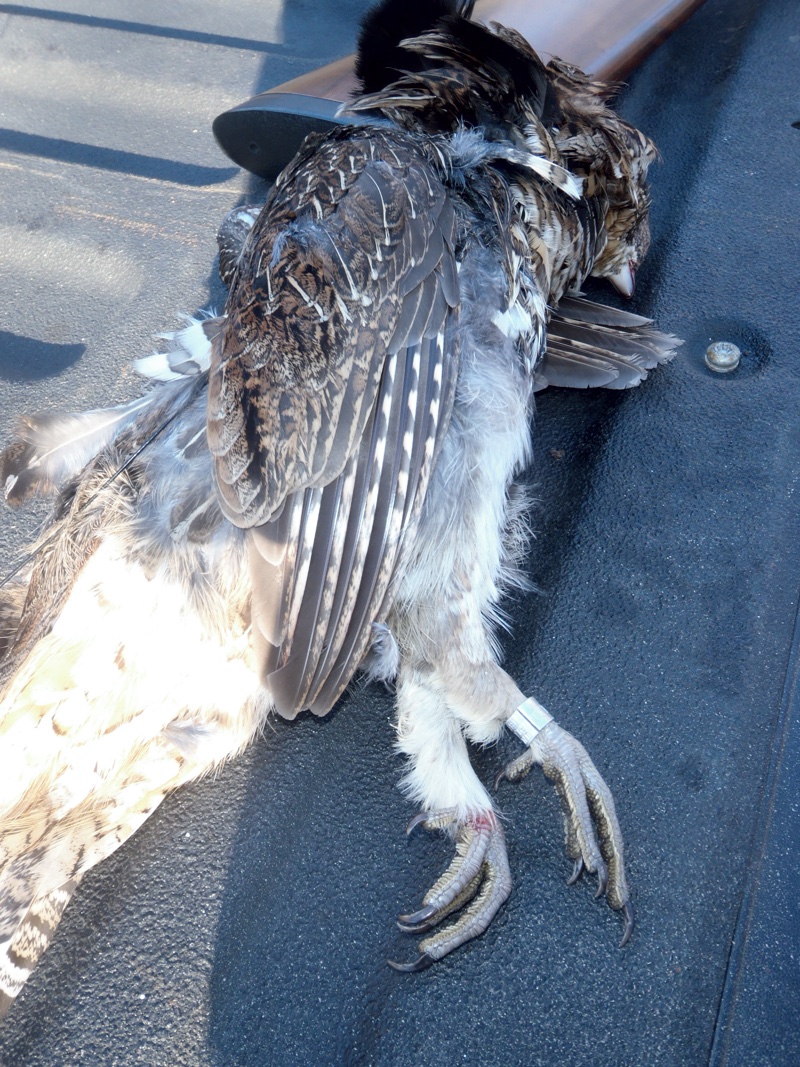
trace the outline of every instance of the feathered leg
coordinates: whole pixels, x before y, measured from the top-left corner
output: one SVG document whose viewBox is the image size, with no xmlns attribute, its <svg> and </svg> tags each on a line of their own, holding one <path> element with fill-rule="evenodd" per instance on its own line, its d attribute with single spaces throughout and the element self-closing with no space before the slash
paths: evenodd
<svg viewBox="0 0 800 1067">
<path fill-rule="evenodd" d="M 398 746 L 411 762 L 403 785 L 424 811 L 409 826 L 421 824 L 430 829 L 447 829 L 456 842 L 456 857 L 448 870 L 424 896 L 421 909 L 400 917 L 400 928 L 409 933 L 425 933 L 457 909 L 465 907 L 457 921 L 420 942 L 420 959 L 409 965 L 391 964 L 401 970 L 419 970 L 485 931 L 512 888 L 503 832 L 490 798 L 470 765 L 466 739 L 484 743 L 494 741 L 525 699 L 510 677 L 489 657 L 481 665 L 461 660 L 455 669 L 403 670 L 398 687 Z M 584 868 L 598 877 L 598 896 L 605 894 L 610 905 L 625 914 L 624 946 L 634 925 L 624 867 L 623 841 L 611 793 L 581 743 L 551 720 L 531 741 L 523 755 L 508 766 L 497 779 L 521 780 L 536 763 L 555 784 L 562 802 L 567 853 L 575 863 L 570 885 Z"/>
<path fill-rule="evenodd" d="M 390 963 L 397 971 L 420 971 L 460 945 L 484 932 L 510 893 L 512 885 L 503 830 L 494 813 L 492 801 L 471 765 L 463 729 L 436 687 L 432 672 L 411 668 L 402 670 L 398 686 L 398 748 L 410 759 L 409 769 L 403 784 L 407 792 L 424 809 L 409 825 L 409 833 L 418 825 L 447 831 L 455 843 L 456 855 L 452 864 L 424 896 L 421 908 L 399 917 L 398 927 L 409 934 L 424 933 L 463 907 L 455 923 L 421 942 L 419 959 L 411 964 Z"/>
<path fill-rule="evenodd" d="M 421 958 L 404 970 L 421 968 L 484 931 L 511 889 L 504 840 L 491 799 L 469 763 L 467 743 L 491 744 L 508 725 L 518 732 L 519 706 L 534 707 L 498 663 L 491 627 L 504 586 L 515 581 L 515 562 L 525 543 L 521 501 L 510 482 L 529 452 L 529 411 L 525 387 L 513 380 L 518 371 L 508 346 L 498 334 L 472 328 L 474 346 L 465 353 L 452 422 L 422 519 L 421 550 L 405 570 L 389 625 L 402 652 L 398 691 L 398 747 L 411 761 L 404 786 L 426 815 L 419 817 L 431 828 L 448 828 L 456 841 L 456 860 L 424 898 L 421 909 L 401 919 L 401 928 L 414 932 L 430 929 L 460 906 L 464 909 L 455 924 L 431 934 L 420 944 Z M 611 794 L 581 744 L 544 714 L 541 730 L 523 730 L 528 751 L 505 771 L 509 779 L 521 778 L 535 762 L 556 783 L 564 808 L 568 852 L 576 864 L 575 878 L 583 867 L 595 874 L 612 907 L 625 912 L 627 940 L 632 922 L 624 870 L 622 838 Z"/>
</svg>

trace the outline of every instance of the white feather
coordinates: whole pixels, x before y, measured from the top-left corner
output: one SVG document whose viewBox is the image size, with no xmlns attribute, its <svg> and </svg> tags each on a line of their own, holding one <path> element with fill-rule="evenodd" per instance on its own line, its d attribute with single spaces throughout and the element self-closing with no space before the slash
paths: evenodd
<svg viewBox="0 0 800 1067">
<path fill-rule="evenodd" d="M 76 414 L 45 414 L 21 418 L 11 445 L 0 457 L 0 476 L 6 501 L 18 502 L 29 496 L 57 491 L 71 478 L 76 476 L 93 457 L 144 409 L 154 401 L 152 393 L 123 405 Z"/>
<path fill-rule="evenodd" d="M 435 813 L 450 811 L 460 822 L 493 809 L 491 798 L 472 768 L 462 727 L 453 715 L 445 700 L 426 683 L 423 677 L 412 669 L 402 673 L 398 693 L 397 749 L 409 758 L 408 768 L 402 782 L 403 791 L 424 811 Z"/>
<path fill-rule="evenodd" d="M 188 325 L 178 331 L 159 333 L 157 337 L 167 342 L 169 347 L 164 353 L 155 352 L 148 356 L 135 360 L 133 364 L 134 370 L 143 377 L 164 381 L 175 381 L 205 372 L 210 366 L 212 342 L 208 332 L 209 324 L 215 325 L 219 320 L 210 312 L 201 318 L 182 316 Z"/>
</svg>

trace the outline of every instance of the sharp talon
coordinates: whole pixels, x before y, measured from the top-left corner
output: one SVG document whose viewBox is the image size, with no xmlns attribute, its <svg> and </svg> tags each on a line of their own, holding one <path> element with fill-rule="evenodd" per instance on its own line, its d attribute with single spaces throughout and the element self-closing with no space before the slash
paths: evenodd
<svg viewBox="0 0 800 1067">
<path fill-rule="evenodd" d="M 633 907 L 629 901 L 623 906 L 624 926 L 623 935 L 619 947 L 620 949 L 625 947 L 630 938 L 634 928 L 634 916 Z"/>
<path fill-rule="evenodd" d="M 390 960 L 386 961 L 393 969 L 401 973 L 414 973 L 425 970 L 435 962 L 433 957 L 426 953 L 422 953 L 417 959 L 411 963 L 401 963 Z"/>
<path fill-rule="evenodd" d="M 594 896 L 595 899 L 598 899 L 605 895 L 607 889 L 608 879 L 608 873 L 606 865 L 604 863 L 600 863 L 597 868 L 598 888 Z"/>
<path fill-rule="evenodd" d="M 398 922 L 413 927 L 426 922 L 436 915 L 439 909 L 434 904 L 429 904 L 412 913 L 398 915 Z"/>
<path fill-rule="evenodd" d="M 574 862 L 573 870 L 566 884 L 569 886 L 574 885 L 580 877 L 584 869 L 584 865 L 582 857 L 578 857 Z"/>
<path fill-rule="evenodd" d="M 405 923 L 399 919 L 396 922 L 396 926 L 404 933 L 415 935 L 425 933 L 432 929 L 437 925 L 438 919 L 434 917 L 428 920 L 420 922 L 416 924 Z"/>
<path fill-rule="evenodd" d="M 503 781 L 507 779 L 506 769 L 504 768 L 499 771 L 494 780 L 493 787 L 494 791 L 496 792 Z"/>
<path fill-rule="evenodd" d="M 427 822 L 430 813 L 422 811 L 416 814 L 409 822 L 406 827 L 406 836 L 410 835 L 418 826 Z"/>
</svg>

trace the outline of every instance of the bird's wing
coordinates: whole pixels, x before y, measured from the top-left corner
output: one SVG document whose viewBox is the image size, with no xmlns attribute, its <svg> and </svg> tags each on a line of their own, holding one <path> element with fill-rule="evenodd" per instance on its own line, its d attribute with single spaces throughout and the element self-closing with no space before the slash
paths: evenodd
<svg viewBox="0 0 800 1067">
<path fill-rule="evenodd" d="M 228 322 L 222 343 L 212 355 L 207 429 L 223 511 L 233 523 L 250 529 L 254 640 L 262 678 L 280 712 L 290 717 L 307 706 L 322 714 L 331 707 L 364 656 L 375 623 L 386 614 L 391 583 L 422 504 L 437 443 L 449 418 L 457 360 L 458 277 L 455 256 L 456 222 L 453 207 L 432 166 L 404 136 L 373 129 L 368 138 L 347 130 L 312 145 L 285 174 L 247 240 L 227 307 Z"/>
<path fill-rule="evenodd" d="M 671 360 L 682 341 L 674 336 L 657 330 L 650 319 L 591 301 L 578 294 L 563 297 L 548 321 L 546 353 L 536 368 L 536 389 L 540 390 L 550 385 L 578 388 L 603 387 L 611 389 L 623 389 L 635 386 L 647 377 L 648 371 Z"/>
</svg>

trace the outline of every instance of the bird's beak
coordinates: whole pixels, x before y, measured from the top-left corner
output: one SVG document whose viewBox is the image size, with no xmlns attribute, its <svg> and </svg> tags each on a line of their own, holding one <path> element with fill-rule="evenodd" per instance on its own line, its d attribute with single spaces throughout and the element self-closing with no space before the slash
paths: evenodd
<svg viewBox="0 0 800 1067">
<path fill-rule="evenodd" d="M 629 261 L 614 275 L 610 276 L 609 280 L 614 286 L 624 297 L 629 298 L 634 294 L 635 281 L 634 271 Z"/>
</svg>

